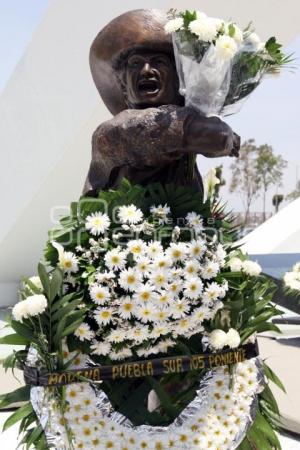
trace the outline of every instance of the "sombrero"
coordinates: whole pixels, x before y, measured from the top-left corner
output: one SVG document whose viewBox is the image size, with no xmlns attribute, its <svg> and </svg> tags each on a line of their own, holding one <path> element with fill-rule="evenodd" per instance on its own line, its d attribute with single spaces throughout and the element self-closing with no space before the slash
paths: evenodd
<svg viewBox="0 0 300 450">
<path fill-rule="evenodd" d="M 159 10 L 154 10 L 140 9 L 127 12 L 114 19 L 99 32 L 92 44 L 90 51 L 90 65 L 93 78 L 97 88 L 105 104 L 112 114 L 116 114 L 127 108 L 122 90 L 118 80 L 115 66 L 115 62 L 121 54 L 130 49 L 139 48 L 155 50 L 173 54 L 172 42 L 170 36 L 165 33 L 164 26 L 167 20 L 166 14 Z"/>
</svg>

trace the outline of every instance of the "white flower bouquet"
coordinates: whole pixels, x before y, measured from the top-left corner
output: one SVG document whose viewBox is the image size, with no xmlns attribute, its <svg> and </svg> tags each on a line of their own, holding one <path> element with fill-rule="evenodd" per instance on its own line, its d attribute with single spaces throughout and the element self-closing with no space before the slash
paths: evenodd
<svg viewBox="0 0 300 450">
<path fill-rule="evenodd" d="M 119 191 L 101 192 L 98 198 L 83 198 L 71 207 L 71 216 L 62 219 L 60 228 L 51 232 L 45 255 L 47 265 L 39 265 L 38 276 L 25 279 L 20 301 L 14 308 L 10 324 L 15 333 L 1 338 L 0 343 L 26 346 L 6 359 L 5 368 L 19 367 L 25 370 L 26 387 L 2 397 L 1 405 L 9 405 L 20 399 L 26 402 L 6 421 L 5 429 L 20 420 L 25 443 L 43 449 L 54 447 L 58 449 L 149 449 L 153 450 L 176 449 L 220 448 L 230 450 L 238 447 L 242 440 L 245 449 L 258 442 L 279 449 L 272 427 L 276 427 L 277 407 L 268 385 L 264 386 L 263 375 L 282 387 L 276 376 L 253 352 L 255 333 L 277 327 L 267 320 L 280 312 L 271 303 L 273 292 L 272 283 L 260 274 L 260 267 L 232 248 L 234 232 L 222 206 L 213 203 L 212 197 L 202 204 L 197 192 L 185 187 L 155 185 L 144 188 L 124 181 Z M 243 357 L 250 347 L 249 359 Z M 268 429 L 268 435 L 263 434 L 263 428 Z"/>
<path fill-rule="evenodd" d="M 273 37 L 263 43 L 250 25 L 245 30 L 241 30 L 234 22 L 227 22 L 221 19 L 209 17 L 204 13 L 196 11 L 177 12 L 173 10 L 170 14 L 170 20 L 165 27 L 166 32 L 172 34 L 176 64 L 180 83 L 180 92 L 185 98 L 185 105 L 194 107 L 206 115 L 219 115 L 224 116 L 238 112 L 243 102 L 261 82 L 264 75 L 277 73 L 292 61 L 292 55 L 285 55 L 282 51 L 282 47 Z"/>
</svg>

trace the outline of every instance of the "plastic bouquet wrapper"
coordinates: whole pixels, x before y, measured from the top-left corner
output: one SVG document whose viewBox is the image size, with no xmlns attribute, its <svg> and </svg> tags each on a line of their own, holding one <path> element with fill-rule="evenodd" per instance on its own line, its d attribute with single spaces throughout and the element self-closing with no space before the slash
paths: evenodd
<svg viewBox="0 0 300 450">
<path fill-rule="evenodd" d="M 172 33 L 176 63 L 180 84 L 180 93 L 184 96 L 186 105 L 193 107 L 200 111 L 205 115 L 217 115 L 226 116 L 238 112 L 243 103 L 260 83 L 265 75 L 278 73 L 281 69 L 292 61 L 291 55 L 285 55 L 282 51 L 281 46 L 274 37 L 263 43 L 250 25 L 242 31 L 234 22 L 227 22 L 221 19 L 209 17 L 201 12 L 182 12 L 170 11 L 170 19 L 165 28 L 167 33 Z"/>
<path fill-rule="evenodd" d="M 21 405 L 6 422 L 4 430 L 20 420 L 21 441 L 29 448 L 46 449 L 116 449 L 187 450 L 212 448 L 221 450 L 280 448 L 275 432 L 278 422 L 279 412 L 269 385 L 270 380 L 283 387 L 277 377 L 259 357 L 255 333 L 277 328 L 268 320 L 281 312 L 271 303 L 274 291 L 273 283 L 261 274 L 261 267 L 234 248 L 235 232 L 231 217 L 214 197 L 212 185 L 205 202 L 193 188 L 157 184 L 146 187 L 133 185 L 124 180 L 120 189 L 100 192 L 97 198 L 84 197 L 71 205 L 70 216 L 63 218 L 59 228 L 50 232 L 45 254 L 45 262 L 38 265 L 38 275 L 24 280 L 19 302 L 15 305 L 10 324 L 15 333 L 1 338 L 1 343 L 21 345 L 21 349 L 8 357 L 4 364 L 6 368 L 20 367 L 24 372 L 26 386 L 2 397 L 2 406 L 22 401 Z"/>
</svg>

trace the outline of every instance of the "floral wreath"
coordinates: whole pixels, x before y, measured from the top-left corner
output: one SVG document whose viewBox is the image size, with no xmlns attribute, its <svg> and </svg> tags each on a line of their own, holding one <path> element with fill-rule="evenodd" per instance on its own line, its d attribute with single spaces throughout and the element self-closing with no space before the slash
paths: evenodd
<svg viewBox="0 0 300 450">
<path fill-rule="evenodd" d="M 39 264 L 39 277 L 25 278 L 20 301 L 14 308 L 11 325 L 17 334 L 2 338 L 2 343 L 22 344 L 27 347 L 9 358 L 5 366 L 35 367 L 49 372 L 68 371 L 93 365 L 117 364 L 165 356 L 191 355 L 233 349 L 255 340 L 255 333 L 278 328 L 267 320 L 280 312 L 270 304 L 273 293 L 272 283 L 260 273 L 262 269 L 233 246 L 235 230 L 232 226 L 232 218 L 224 213 L 224 207 L 212 197 L 203 202 L 198 193 L 188 188 L 157 184 L 148 187 L 132 186 L 125 180 L 118 191 L 101 192 L 97 198 L 85 198 L 71 205 L 71 215 L 61 220 L 61 228 L 51 231 L 45 254 L 47 265 Z M 269 387 L 263 380 L 270 379 L 282 387 L 276 375 L 258 357 L 235 364 L 181 373 L 176 371 L 157 376 L 147 375 L 138 379 L 104 380 L 98 384 L 84 377 L 67 386 L 41 387 L 26 386 L 21 390 L 25 400 L 31 394 L 31 402 L 21 407 L 18 417 L 35 416 L 39 426 L 26 432 L 30 443 L 43 440 L 44 448 L 55 441 L 55 448 L 135 449 L 144 448 L 153 450 L 211 448 L 222 450 L 237 448 L 248 448 L 259 439 L 276 446 L 277 406 Z M 6 404 L 16 397 L 9 393 Z M 28 425 L 23 419 L 23 430 Z"/>
</svg>

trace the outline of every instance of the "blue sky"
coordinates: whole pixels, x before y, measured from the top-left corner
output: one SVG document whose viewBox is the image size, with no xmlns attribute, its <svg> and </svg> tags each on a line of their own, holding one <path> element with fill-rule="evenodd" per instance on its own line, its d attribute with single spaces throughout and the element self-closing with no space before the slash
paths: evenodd
<svg viewBox="0 0 300 450">
<path fill-rule="evenodd" d="M 286 71 L 277 77 L 267 78 L 262 83 L 247 101 L 240 112 L 226 120 L 238 134 L 240 134 L 243 140 L 254 138 L 258 144 L 268 143 L 273 146 L 276 153 L 281 154 L 288 160 L 289 164 L 284 177 L 284 186 L 277 191 L 286 194 L 293 190 L 296 183 L 296 172 L 300 180 L 299 116 L 300 106 L 300 70 L 293 73 Z M 0 59 L 1 63 L 0 78 L 0 92 L 1 92 L 40 22 L 51 0 L 0 0 Z M 223 163 L 225 176 L 229 183 L 231 174 L 230 167 L 231 159 L 225 158 L 213 160 L 199 157 L 198 162 L 201 173 L 205 173 L 211 166 Z M 240 199 L 237 195 L 229 194 L 227 186 L 223 190 L 223 195 L 235 210 L 242 210 L 242 205 Z M 300 34 L 297 39 L 289 45 L 286 51 L 294 53 L 299 59 L 300 51 Z M 259 198 L 252 209 L 259 211 L 261 208 L 261 201 Z M 268 196 L 268 206 L 271 210 L 271 199 L 275 189 Z"/>
</svg>

